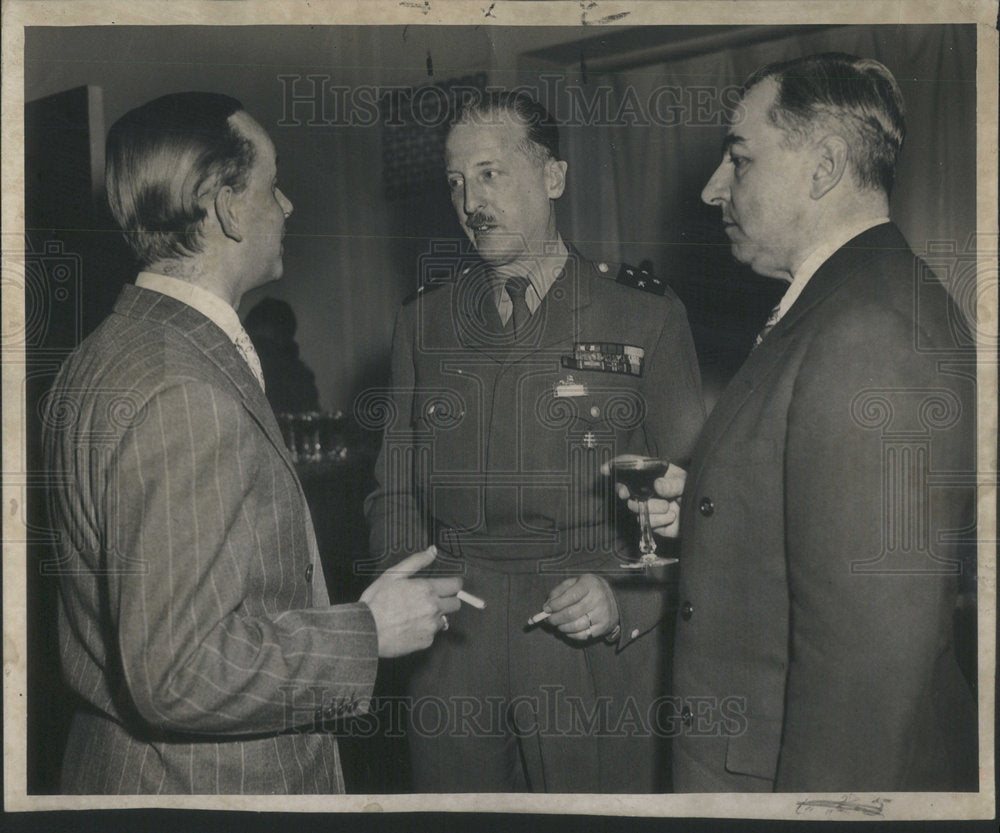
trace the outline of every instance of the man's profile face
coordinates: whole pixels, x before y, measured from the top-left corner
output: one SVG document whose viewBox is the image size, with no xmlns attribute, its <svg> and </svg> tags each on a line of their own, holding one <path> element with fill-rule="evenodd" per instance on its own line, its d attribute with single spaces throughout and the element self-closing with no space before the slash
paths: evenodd
<svg viewBox="0 0 1000 833">
<path fill-rule="evenodd" d="M 801 148 L 786 147 L 786 135 L 769 121 L 768 112 L 777 95 L 778 84 L 769 77 L 752 87 L 742 100 L 742 119 L 733 123 L 725 140 L 723 160 L 702 192 L 703 201 L 721 208 L 726 233 L 730 239 L 734 257 L 763 275 L 791 280 L 793 270 L 801 260 L 801 250 L 815 230 L 810 228 L 809 210 L 812 202 L 809 192 L 812 170 L 807 140 Z"/>
<path fill-rule="evenodd" d="M 253 274 L 248 274 L 246 290 L 280 278 L 283 270 L 282 257 L 285 219 L 291 214 L 293 206 L 277 186 L 277 159 L 274 145 L 264 129 L 247 113 L 241 111 L 231 115 L 230 120 L 240 134 L 249 139 L 254 149 L 254 159 L 245 189 L 236 195 L 241 206 L 242 230 L 245 240 L 251 247 L 247 262 L 252 264 Z"/>
<path fill-rule="evenodd" d="M 453 206 L 464 229 L 483 259 L 494 266 L 515 265 L 520 261 L 543 253 L 543 244 L 556 238 L 555 212 L 551 201 L 561 196 L 564 186 L 565 163 L 550 159 L 543 161 L 517 146 L 526 138 L 526 128 L 506 113 L 501 112 L 472 123 L 461 123 L 452 127 L 446 142 L 445 157 L 447 176 Z"/>
</svg>

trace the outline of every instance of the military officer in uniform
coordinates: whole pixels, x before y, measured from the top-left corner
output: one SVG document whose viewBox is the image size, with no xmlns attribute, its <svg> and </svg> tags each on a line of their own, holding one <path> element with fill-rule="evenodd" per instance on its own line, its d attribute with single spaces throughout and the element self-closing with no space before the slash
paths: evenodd
<svg viewBox="0 0 1000 833">
<path fill-rule="evenodd" d="M 523 93 L 494 93 L 464 107 L 449 131 L 445 159 L 453 205 L 475 249 L 459 247 L 424 263 L 424 288 L 399 312 L 394 335 L 390 402 L 381 402 L 387 423 L 377 469 L 378 486 L 366 501 L 374 555 L 385 567 L 433 542 L 486 609 L 462 606 L 432 649 L 418 658 L 409 681 L 411 709 L 409 735 L 415 790 L 422 792 L 494 791 L 649 792 L 663 785 L 662 730 L 671 725 L 655 698 L 663 676 L 657 625 L 663 617 L 663 583 L 621 567 L 628 548 L 614 518 L 613 484 L 599 472 L 602 463 L 624 451 L 683 461 L 690 455 L 704 417 L 695 353 L 683 305 L 664 283 L 644 271 L 585 260 L 556 230 L 556 201 L 564 191 L 567 163 L 559 158 L 558 129 L 546 110 Z M 542 611 L 549 618 L 529 626 L 529 618 Z"/>
</svg>

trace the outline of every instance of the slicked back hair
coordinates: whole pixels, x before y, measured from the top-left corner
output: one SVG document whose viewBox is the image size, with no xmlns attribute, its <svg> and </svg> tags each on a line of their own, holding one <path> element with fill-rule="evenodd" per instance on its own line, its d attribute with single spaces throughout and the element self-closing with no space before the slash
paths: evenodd
<svg viewBox="0 0 1000 833">
<path fill-rule="evenodd" d="M 526 128 L 526 138 L 521 150 L 541 161 L 552 159 L 559 160 L 559 136 L 557 122 L 545 107 L 524 91 L 499 91 L 495 90 L 466 99 L 461 103 L 452 125 L 459 124 L 494 124 L 498 114 L 506 114 Z"/>
<path fill-rule="evenodd" d="M 238 192 L 246 187 L 255 154 L 252 142 L 233 127 L 229 117 L 244 109 L 239 101 L 226 95 L 202 92 L 187 92 L 165 95 L 128 112 L 111 127 L 107 141 L 105 182 L 111 211 L 143 267 L 159 261 L 184 258 L 202 251 L 201 226 L 207 214 L 204 203 L 226 185 Z"/>
<path fill-rule="evenodd" d="M 848 143 L 849 162 L 855 181 L 860 187 L 883 190 L 888 196 L 893 188 L 896 163 L 905 138 L 905 104 L 898 84 L 889 69 L 876 60 L 831 52 L 765 65 L 754 72 L 743 85 L 744 93 L 766 79 L 773 78 L 779 88 L 769 115 L 770 121 L 786 133 L 790 145 L 798 145 L 818 129 L 834 128 Z"/>
</svg>

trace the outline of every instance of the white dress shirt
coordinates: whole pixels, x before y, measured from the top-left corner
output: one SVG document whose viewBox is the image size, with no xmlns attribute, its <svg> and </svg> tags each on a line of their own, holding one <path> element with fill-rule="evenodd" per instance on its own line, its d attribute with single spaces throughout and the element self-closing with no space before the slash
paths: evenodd
<svg viewBox="0 0 1000 833">
<path fill-rule="evenodd" d="M 850 240 L 868 229 L 890 221 L 888 216 L 868 219 L 842 227 L 810 253 L 795 272 L 791 283 L 767 323 L 768 328 L 773 327 L 787 312 L 800 295 L 810 279 L 829 257 Z"/>
<path fill-rule="evenodd" d="M 248 335 L 242 325 L 235 309 L 222 298 L 203 288 L 186 281 L 152 272 L 144 271 L 136 277 L 135 286 L 160 293 L 186 304 L 204 315 L 221 329 L 235 345 L 263 390 L 265 386 L 259 359 Z"/>
<path fill-rule="evenodd" d="M 551 286 L 562 273 L 568 258 L 568 251 L 560 236 L 556 240 L 556 244 L 552 252 L 518 263 L 515 270 L 506 265 L 495 269 L 494 297 L 502 324 L 506 326 L 513 313 L 513 304 L 505 288 L 507 278 L 517 275 L 525 277 L 529 280 L 529 285 L 525 293 L 525 301 L 529 311 L 534 315 Z"/>
</svg>

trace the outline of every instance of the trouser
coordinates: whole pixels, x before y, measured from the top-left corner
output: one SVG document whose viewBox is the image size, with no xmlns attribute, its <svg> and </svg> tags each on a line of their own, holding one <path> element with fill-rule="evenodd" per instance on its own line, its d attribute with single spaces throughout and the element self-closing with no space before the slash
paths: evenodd
<svg viewBox="0 0 1000 833">
<path fill-rule="evenodd" d="M 548 624 L 527 626 L 528 618 L 539 611 L 552 588 L 566 577 L 538 572 L 505 572 L 483 561 L 466 561 L 464 589 L 485 599 L 485 611 L 466 605 L 449 617 L 450 628 L 438 634 L 433 646 L 416 659 L 408 684 L 411 707 L 408 734 L 415 792 L 650 792 L 662 789 L 669 767 L 665 758 L 667 741 L 650 712 L 664 679 L 661 633 L 651 632 L 619 652 L 599 637 L 583 643 L 566 638 Z"/>
</svg>

